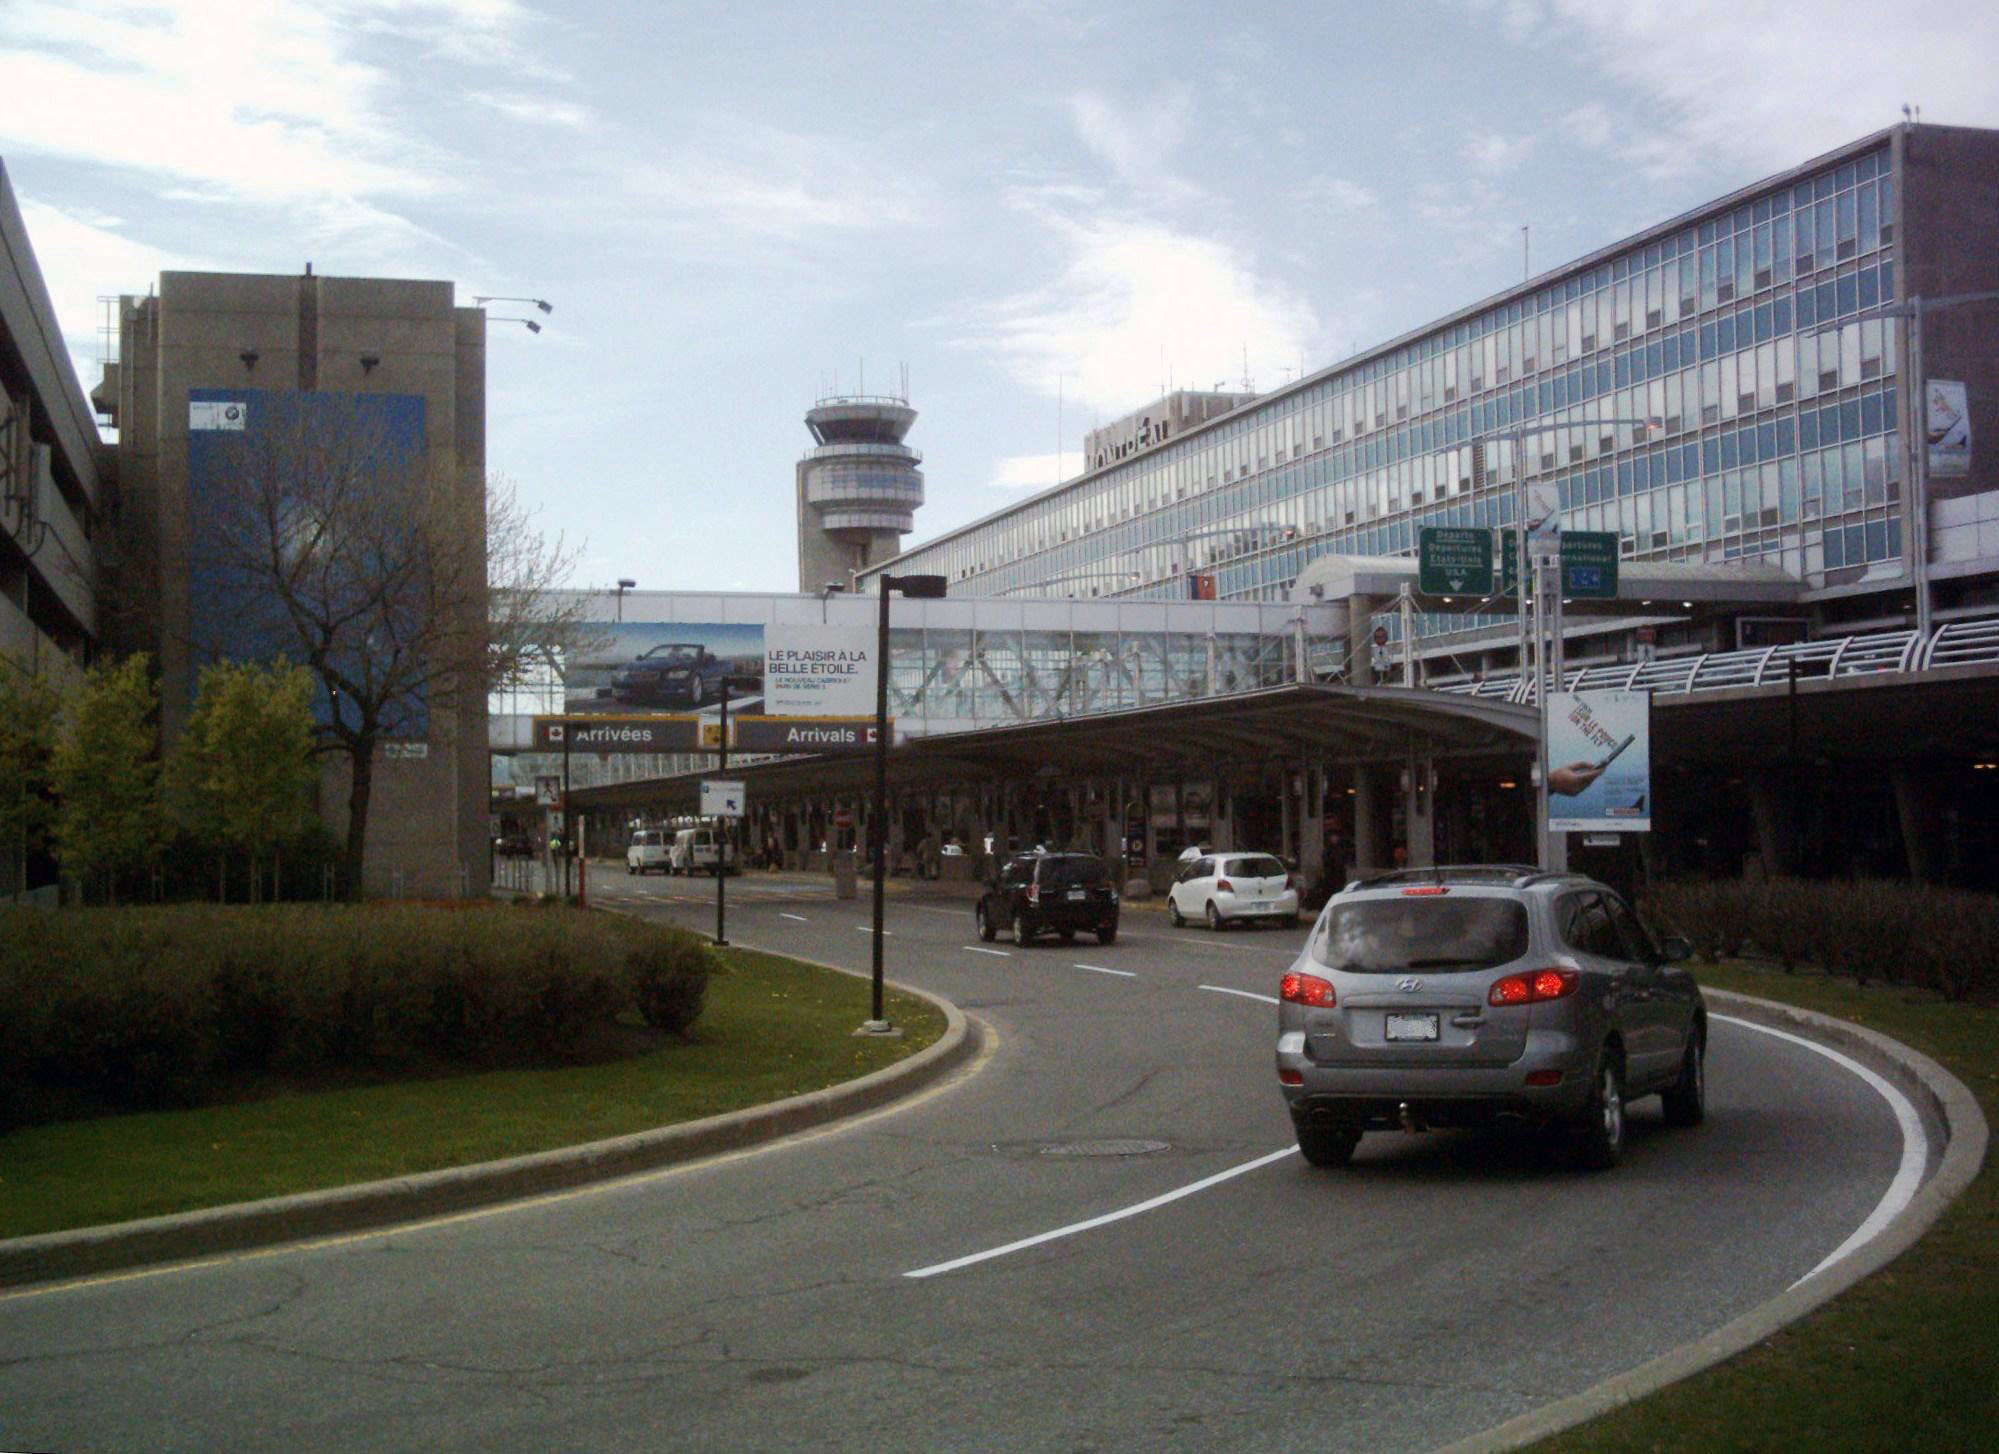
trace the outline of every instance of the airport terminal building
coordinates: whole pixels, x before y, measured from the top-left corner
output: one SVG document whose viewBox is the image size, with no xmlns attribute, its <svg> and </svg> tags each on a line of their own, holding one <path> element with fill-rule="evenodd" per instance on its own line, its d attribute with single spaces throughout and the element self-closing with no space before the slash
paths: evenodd
<svg viewBox="0 0 1999 1454">
<path fill-rule="evenodd" d="M 856 593 L 871 597 L 882 574 L 946 576 L 948 600 L 896 602 L 889 696 L 905 742 L 887 832 L 892 842 L 947 824 L 1165 850 L 1194 839 L 1283 850 L 1309 869 L 1531 855 L 1531 685 L 1522 682 L 1511 606 L 1421 593 L 1414 557 L 1423 526 L 1511 526 L 1522 481 L 1558 484 L 1563 528 L 1615 537 L 1618 598 L 1569 615 L 1565 687 L 1651 693 L 1657 797 L 1651 829 L 1578 861 L 1596 870 L 1864 872 L 1985 881 L 1998 866 L 1999 479 L 1989 442 L 1999 424 L 1999 132 L 1905 125 L 1855 141 L 1266 395 L 1173 395 L 1092 434 L 1083 476 L 854 572 Z M 809 850 L 865 815 L 865 781 L 848 764 L 812 762 L 747 769 L 787 849 Z M 686 810 L 691 781 L 620 782 L 614 767 L 586 791 L 604 815 Z M 861 619 L 873 602 L 825 595 L 686 603 L 692 613 Z M 652 765 L 691 775 L 695 759 Z"/>
<path fill-rule="evenodd" d="M 1963 384 L 1974 441 L 1999 429 L 1999 303 L 1959 299 L 1999 287 L 1999 132 L 1904 125 L 1873 135 L 1689 212 L 1344 362 L 1180 430 L 1150 430 L 1139 447 L 1091 453 L 1083 476 L 925 543 L 863 573 L 943 573 L 955 594 L 1284 601 L 1316 557 L 1411 555 L 1421 527 L 1509 525 L 1519 473 L 1559 482 L 1566 529 L 1615 532 L 1629 561 L 1770 564 L 1799 584 L 1792 610 L 1819 631 L 1940 621 L 1999 608 L 1999 547 L 1989 507 L 1999 483 L 1990 446 L 1923 471 L 1919 378 Z M 1506 647 L 1481 655 L 1478 615 L 1426 612 L 1418 624 L 1437 679 L 1511 663 Z M 1660 653 L 1727 646 L 1661 618 L 1650 635 Z M 1630 631 L 1601 650 L 1630 652 Z"/>
</svg>

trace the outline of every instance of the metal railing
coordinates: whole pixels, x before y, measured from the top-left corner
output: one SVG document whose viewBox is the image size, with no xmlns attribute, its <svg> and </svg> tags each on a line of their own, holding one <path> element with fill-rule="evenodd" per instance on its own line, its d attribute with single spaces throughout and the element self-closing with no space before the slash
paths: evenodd
<svg viewBox="0 0 1999 1454">
<path fill-rule="evenodd" d="M 1999 617 L 1950 622 L 1935 629 L 1926 642 L 1916 630 L 1860 634 L 1795 644 L 1583 667 L 1565 673 L 1564 691 L 1645 690 L 1664 695 L 1767 686 L 1785 682 L 1793 668 L 1800 680 L 1852 678 L 1889 673 L 1909 673 L 1954 666 L 1999 664 Z M 1517 673 L 1474 681 L 1448 683 L 1434 688 L 1438 692 L 1521 703 L 1531 700 L 1531 684 Z"/>
</svg>

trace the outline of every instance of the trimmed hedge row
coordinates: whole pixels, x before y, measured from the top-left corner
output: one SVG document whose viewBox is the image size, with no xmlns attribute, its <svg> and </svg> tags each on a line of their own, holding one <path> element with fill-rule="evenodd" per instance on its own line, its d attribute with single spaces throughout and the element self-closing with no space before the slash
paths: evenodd
<svg viewBox="0 0 1999 1454">
<path fill-rule="evenodd" d="M 63 911 L 0 908 L 0 1126 L 18 1119 L 39 1091 L 117 1108 L 189 1105 L 215 1098 L 231 1081 L 262 1075 L 317 1077 L 332 1071 L 573 1063 L 600 1052 L 605 1027 L 629 1010 L 660 1031 L 683 1034 L 700 1014 L 715 957 L 704 942 L 687 932 L 590 914 L 479 907 L 274 906 L 254 908 L 184 906 Z"/>
<path fill-rule="evenodd" d="M 1787 972 L 1805 963 L 1866 983 L 1873 979 L 1934 990 L 1955 1001 L 1999 998 L 1999 896 L 1898 881 L 1828 881 L 1776 879 L 1765 881 L 1666 881 L 1650 886 L 1640 910 L 1659 931 L 1683 935 L 1703 959 L 1734 959 L 1749 949 L 1779 961 Z"/>
</svg>

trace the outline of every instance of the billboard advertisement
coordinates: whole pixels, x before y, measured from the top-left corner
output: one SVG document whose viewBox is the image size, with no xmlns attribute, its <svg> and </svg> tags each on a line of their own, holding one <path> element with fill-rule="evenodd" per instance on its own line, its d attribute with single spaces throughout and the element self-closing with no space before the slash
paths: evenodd
<svg viewBox="0 0 1999 1454">
<path fill-rule="evenodd" d="M 567 663 L 563 676 L 565 714 L 605 713 L 625 715 L 648 712 L 718 715 L 726 682 L 730 713 L 763 711 L 764 626 L 757 623 L 687 623 L 622 621 L 591 623 L 602 644 L 587 657 Z"/>
<path fill-rule="evenodd" d="M 619 621 L 592 624 L 602 643 L 585 657 L 568 663 L 563 675 L 564 715 L 628 717 L 656 713 L 718 719 L 726 685 L 730 718 L 772 716 L 824 719 L 874 716 L 876 632 L 866 627 Z"/>
<path fill-rule="evenodd" d="M 1966 386 L 1963 381 L 1929 380 L 1926 389 L 1926 427 L 1928 454 L 1928 474 L 1933 478 L 1960 478 L 1968 475 L 1971 450 L 1970 424 Z"/>
<path fill-rule="evenodd" d="M 872 716 L 876 709 L 876 662 L 878 632 L 872 628 L 817 625 L 771 625 L 765 629 L 765 712 L 780 716 Z"/>
<path fill-rule="evenodd" d="M 393 559 L 411 538 L 397 533 L 429 479 L 425 401 L 421 395 L 197 388 L 186 391 L 189 544 L 187 563 L 190 698 L 201 666 L 218 661 L 300 660 L 305 655 L 299 627 L 276 590 L 267 556 L 282 551 L 292 582 L 293 604 L 311 618 L 343 621 L 325 655 L 329 665 L 355 680 L 369 680 L 380 655 L 364 643 L 374 634 L 350 623 L 394 624 L 402 608 L 384 585 L 384 552 Z M 390 737 L 423 737 L 427 730 L 427 701 L 420 685 L 386 704 L 383 726 Z M 330 721 L 336 709 L 321 686 L 313 704 L 320 722 Z M 365 518 L 375 534 L 357 542 L 344 525 Z M 354 706 L 343 698 L 336 708 L 352 725 Z"/>
<path fill-rule="evenodd" d="M 1591 693 L 1550 693 L 1548 700 L 1548 823 L 1552 831 L 1639 832 L 1651 830 L 1651 813 L 1649 692 L 1595 692 Z"/>
</svg>

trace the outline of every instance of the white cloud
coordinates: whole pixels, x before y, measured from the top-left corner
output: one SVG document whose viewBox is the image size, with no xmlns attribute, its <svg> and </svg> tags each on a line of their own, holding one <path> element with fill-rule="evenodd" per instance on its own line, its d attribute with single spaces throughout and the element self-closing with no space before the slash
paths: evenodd
<svg viewBox="0 0 1999 1454">
<path fill-rule="evenodd" d="M 594 124 L 591 114 L 585 107 L 565 102 L 523 98 L 488 92 L 468 93 L 468 100 L 526 123 L 583 129 Z"/>
<path fill-rule="evenodd" d="M 34 254 L 64 335 L 64 341 L 86 394 L 96 383 L 105 348 L 97 330 L 102 326 L 104 309 L 98 298 L 122 287 L 143 294 L 160 272 L 185 266 L 183 259 L 125 236 L 118 221 L 95 213 L 78 215 L 26 196 L 18 200 Z"/>
<path fill-rule="evenodd" d="M 747 123 L 739 118 L 689 118 L 670 149 L 655 157 L 615 163 L 606 182 L 623 193 L 615 207 L 605 209 L 597 222 L 618 227 L 671 230 L 695 243 L 730 249 L 745 241 L 807 242 L 818 234 L 915 226 L 925 219 L 927 205 L 892 157 L 884 157 L 879 149 L 855 147 L 836 135 L 824 137 Z"/>
<path fill-rule="evenodd" d="M 1081 450 L 1033 455 L 1021 455 L 1003 458 L 995 462 L 994 473 L 987 482 L 989 486 L 1016 490 L 1047 488 L 1082 474 L 1084 458 Z"/>
<path fill-rule="evenodd" d="M 384 75 L 348 56 L 338 15 L 322 7 L 282 0 L 255 5 L 165 7 L 130 4 L 83 10 L 39 0 L 26 0 L 11 10 L 6 44 L 0 47 L 0 93 L 9 96 L 0 136 L 12 148 L 100 164 L 246 197 L 293 198 L 318 192 L 413 193 L 433 185 L 412 162 L 423 150 L 395 140 L 375 106 Z"/>
<path fill-rule="evenodd" d="M 1496 175 L 1513 169 L 1527 159 L 1536 145 L 1535 137 L 1527 135 L 1511 136 L 1500 131 L 1474 131 L 1466 137 L 1463 144 L 1464 155 L 1474 167 L 1490 175 Z"/>
<path fill-rule="evenodd" d="M 1254 264 L 1224 243 L 1149 220 L 1094 212 L 1073 216 L 1050 209 L 1039 195 L 1015 195 L 1014 206 L 1052 230 L 1068 257 L 1055 283 L 999 301 L 962 320 L 960 346 L 989 353 L 1024 386 L 1045 395 L 1055 395 L 1058 383 L 1080 407 L 1115 416 L 1158 395 L 1169 383 L 1197 387 L 1242 376 L 1245 352 L 1252 371 L 1262 371 L 1266 388 L 1312 346 L 1317 325 L 1309 302 L 1260 274 Z"/>
<path fill-rule="evenodd" d="M 1720 162 L 1775 171 L 1900 120 L 1902 103 L 1918 103 L 1934 124 L 1999 125 L 1999 90 L 1991 82 L 1991 57 L 1999 52 L 1999 8 L 1937 0 L 1908 0 L 1890 7 L 1860 0 L 1820 0 L 1807 10 L 1760 0 L 1629 0 L 1610 6 L 1590 0 L 1551 0 L 1552 12 L 1572 34 L 1579 33 L 1618 90 L 1650 100 L 1644 124 L 1625 127 L 1627 139 L 1614 150 L 1657 178 L 1680 175 Z"/>
</svg>

